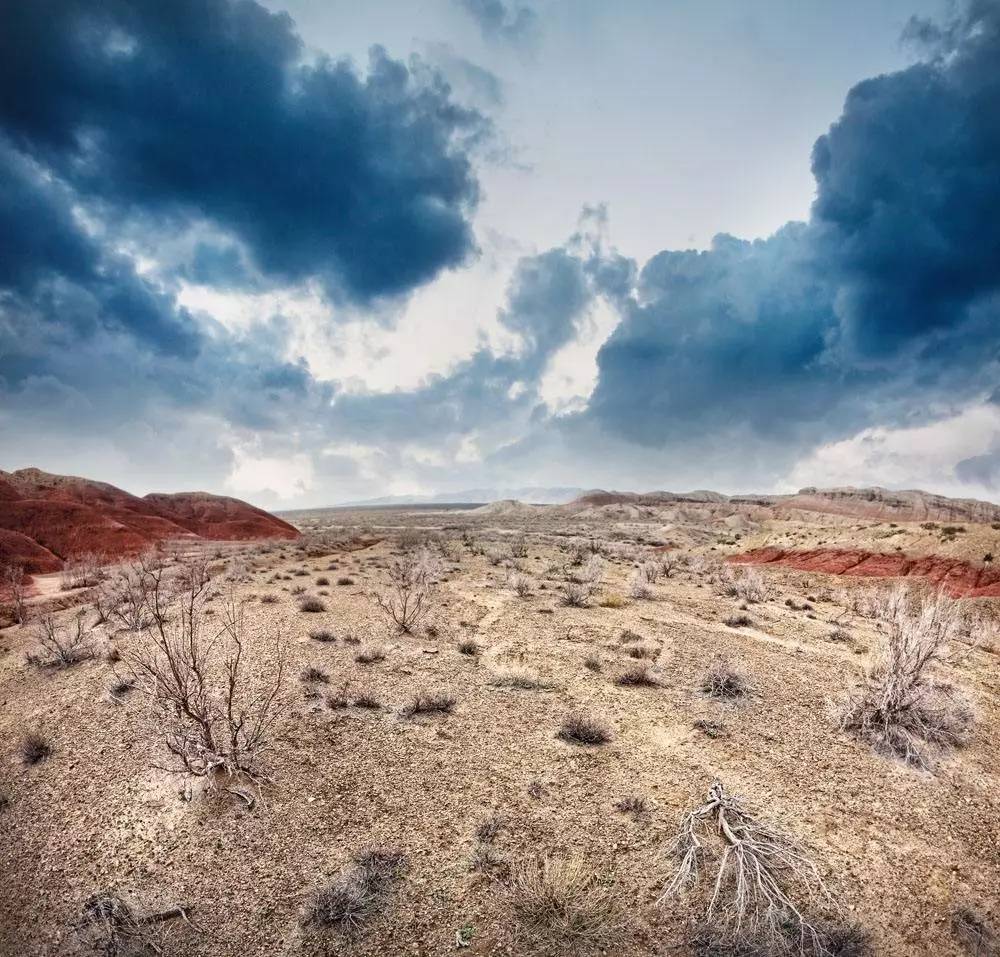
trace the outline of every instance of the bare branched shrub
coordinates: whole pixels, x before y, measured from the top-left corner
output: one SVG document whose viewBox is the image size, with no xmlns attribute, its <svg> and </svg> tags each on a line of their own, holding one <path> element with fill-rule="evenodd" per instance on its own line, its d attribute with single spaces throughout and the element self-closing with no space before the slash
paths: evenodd
<svg viewBox="0 0 1000 957">
<path fill-rule="evenodd" d="M 628 589 L 629 597 L 635 600 L 646 600 L 652 597 L 653 591 L 647 579 L 636 572 L 631 578 L 629 582 Z"/>
<path fill-rule="evenodd" d="M 637 571 L 637 576 L 643 579 L 648 583 L 652 585 L 657 583 L 662 573 L 662 567 L 660 563 L 656 562 L 645 562 Z"/>
<path fill-rule="evenodd" d="M 704 693 L 716 698 L 733 699 L 744 697 L 750 694 L 750 684 L 743 674 L 732 667 L 728 660 L 724 658 L 718 658 L 710 666 L 703 679 L 701 688 Z"/>
<path fill-rule="evenodd" d="M 208 582 L 207 566 L 202 562 L 182 566 L 180 573 L 174 577 L 168 576 L 166 562 L 161 554 L 147 553 L 135 561 L 120 567 L 102 584 L 94 599 L 94 605 L 101 619 L 111 622 L 128 631 L 137 632 L 162 619 L 173 598 L 187 587 L 182 579 L 186 576 L 197 576 Z"/>
<path fill-rule="evenodd" d="M 770 589 L 762 572 L 758 569 L 746 567 L 735 568 L 730 565 L 724 565 L 719 573 L 719 580 L 723 593 L 749 603 L 758 603 L 767 600 L 770 594 Z"/>
<path fill-rule="evenodd" d="M 799 842 L 776 825 L 765 820 L 739 798 L 728 793 L 719 781 L 710 788 L 706 803 L 686 814 L 669 850 L 681 860 L 660 901 L 675 894 L 697 881 L 699 869 L 710 855 L 709 837 L 715 838 L 717 861 L 712 893 L 705 915 L 706 923 L 720 927 L 722 942 L 758 945 L 763 953 L 807 952 L 822 953 L 818 929 L 806 916 L 809 905 L 826 892 L 818 872 Z M 797 946 L 789 947 L 790 936 Z"/>
<path fill-rule="evenodd" d="M 424 548 L 414 552 L 406 552 L 401 558 L 394 561 L 389 567 L 390 588 L 388 592 L 374 594 L 373 598 L 378 608 L 392 621 L 400 633 L 412 633 L 428 610 L 436 577 L 439 572 L 439 563 L 429 549 Z"/>
<path fill-rule="evenodd" d="M 618 952 L 628 934 L 629 926 L 621 898 L 612 887 L 601 882 L 596 875 L 578 862 L 546 857 L 521 863 L 513 868 L 509 883 L 509 902 L 520 932 L 535 943 L 567 953 Z"/>
<path fill-rule="evenodd" d="M 329 883 L 312 895 L 303 918 L 303 924 L 334 930 L 347 934 L 360 930 L 364 923 L 382 910 L 393 887 L 404 875 L 407 865 L 405 855 L 397 851 L 371 850 L 358 856 Z"/>
<path fill-rule="evenodd" d="M 605 722 L 598 718 L 580 711 L 572 711 L 565 717 L 557 736 L 568 743 L 588 745 L 597 745 L 604 744 L 610 741 L 612 737 L 612 731 Z"/>
<path fill-rule="evenodd" d="M 509 544 L 509 548 L 511 556 L 516 559 L 522 559 L 527 557 L 528 553 L 528 544 L 526 535 L 523 533 L 519 533 L 512 538 Z"/>
<path fill-rule="evenodd" d="M 90 630 L 86 627 L 84 613 L 80 612 L 74 619 L 73 624 L 64 629 L 57 622 L 53 616 L 48 615 L 40 619 L 36 633 L 41 651 L 27 655 L 29 662 L 42 667 L 69 667 L 94 656 L 94 652 L 90 639 Z"/>
<path fill-rule="evenodd" d="M 507 577 L 507 585 L 518 597 L 523 598 L 529 597 L 531 593 L 531 579 L 526 575 L 518 571 L 511 571 Z"/>
<path fill-rule="evenodd" d="M 92 554 L 86 554 L 67 559 L 60 574 L 60 588 L 64 591 L 96 586 L 104 579 L 104 573 L 99 560 Z"/>
<path fill-rule="evenodd" d="M 409 717 L 421 714 L 451 714 L 457 702 L 456 697 L 447 691 L 421 691 L 414 694 L 403 710 L 403 715 Z"/>
<path fill-rule="evenodd" d="M 978 913 L 966 907 L 961 907 L 952 914 L 951 921 L 952 932 L 963 948 L 972 957 L 997 957 L 1000 953 L 1000 937 Z"/>
<path fill-rule="evenodd" d="M 595 587 L 603 580 L 605 569 L 605 562 L 599 555 L 593 554 L 586 562 L 578 574 L 577 578 L 579 582 Z"/>
<path fill-rule="evenodd" d="M 178 599 L 173 621 L 159 613 L 144 633 L 144 639 L 125 656 L 137 680 L 147 691 L 164 730 L 166 746 L 179 770 L 200 777 L 221 773 L 232 776 L 242 775 L 254 781 L 262 779 L 262 761 L 270 749 L 274 727 L 280 715 L 285 668 L 278 634 L 273 637 L 275 665 L 267 675 L 252 675 L 248 668 L 243 608 L 228 600 L 219 630 L 206 638 L 200 599 L 207 580 L 193 570 L 187 580 L 188 590 Z"/>
<path fill-rule="evenodd" d="M 885 634 L 859 686 L 846 700 L 839 713 L 840 727 L 851 731 L 879 751 L 923 767 L 928 763 L 928 746 L 942 748 L 959 746 L 965 741 L 974 719 L 970 702 L 961 691 L 935 677 L 935 667 L 949 657 L 949 644 L 955 636 L 959 618 L 956 605 L 940 593 L 930 597 L 914 596 L 911 601 L 902 587 L 885 594 L 878 611 Z"/>
<path fill-rule="evenodd" d="M 29 584 L 29 580 L 25 574 L 22 566 L 18 564 L 6 564 L 0 571 L 0 593 L 10 601 L 16 624 L 23 624 L 27 619 L 27 612 L 26 601 Z"/>
<path fill-rule="evenodd" d="M 562 601 L 566 605 L 572 607 L 586 607 L 593 593 L 593 584 L 568 581 L 561 586 Z"/>
</svg>

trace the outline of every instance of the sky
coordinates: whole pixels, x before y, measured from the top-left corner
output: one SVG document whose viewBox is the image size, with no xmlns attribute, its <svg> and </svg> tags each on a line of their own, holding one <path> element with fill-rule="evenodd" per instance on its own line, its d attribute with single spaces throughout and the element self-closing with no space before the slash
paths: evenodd
<svg viewBox="0 0 1000 957">
<path fill-rule="evenodd" d="M 134 492 L 199 489 L 241 497 L 270 508 L 314 507 L 370 497 L 526 486 L 785 492 L 807 485 L 880 484 L 1000 501 L 1000 0 L 814 0 L 371 0 L 102 0 L 0 1 L 0 468 L 35 467 L 107 480 Z"/>
</svg>

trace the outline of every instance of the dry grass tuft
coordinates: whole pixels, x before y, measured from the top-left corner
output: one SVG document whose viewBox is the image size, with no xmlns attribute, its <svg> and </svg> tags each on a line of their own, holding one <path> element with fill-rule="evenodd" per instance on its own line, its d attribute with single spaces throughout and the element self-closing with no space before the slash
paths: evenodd
<svg viewBox="0 0 1000 957">
<path fill-rule="evenodd" d="M 958 605 L 941 594 L 930 597 L 910 597 L 904 589 L 898 588 L 886 595 L 876 613 L 887 631 L 860 685 L 848 698 L 840 709 L 839 724 L 882 753 L 897 757 L 907 763 L 927 768 L 929 747 L 944 748 L 961 746 L 966 740 L 974 719 L 970 703 L 962 692 L 934 676 L 935 667 L 949 658 L 948 647 L 959 629 Z"/>
<path fill-rule="evenodd" d="M 36 765 L 52 756 L 53 749 L 47 738 L 39 731 L 28 731 L 22 739 L 19 749 L 22 760 L 27 765 Z"/>
<path fill-rule="evenodd" d="M 360 855 L 327 885 L 313 894 L 303 917 L 303 925 L 335 930 L 347 934 L 360 930 L 364 923 L 382 910 L 393 887 L 406 871 L 406 858 L 400 851 L 370 850 Z"/>
<path fill-rule="evenodd" d="M 701 688 L 704 693 L 716 698 L 727 699 L 735 699 L 748 696 L 750 692 L 750 686 L 748 680 L 738 671 L 733 668 L 725 658 L 719 658 L 711 665 L 702 682 Z"/>
<path fill-rule="evenodd" d="M 648 662 L 640 662 L 629 667 L 616 678 L 616 684 L 625 687 L 656 687 L 660 685 L 660 680 L 651 666 Z"/>
<path fill-rule="evenodd" d="M 482 649 L 474 639 L 465 639 L 458 643 L 458 649 L 461 654 L 474 657 L 479 655 Z"/>
<path fill-rule="evenodd" d="M 332 643 L 336 641 L 336 636 L 330 629 L 314 629 L 309 631 L 308 636 L 310 639 L 321 643 Z"/>
<path fill-rule="evenodd" d="M 403 715 L 409 717 L 422 714 L 451 714 L 457 702 L 457 698 L 448 691 L 436 691 L 430 692 L 424 691 L 415 694 L 403 710 Z"/>
<path fill-rule="evenodd" d="M 385 660 L 388 654 L 388 649 L 383 644 L 366 644 L 355 654 L 355 661 L 361 664 L 371 664 L 381 662 Z"/>
<path fill-rule="evenodd" d="M 545 688 L 546 684 L 537 672 L 526 666 L 517 664 L 510 664 L 496 669 L 493 674 L 492 682 L 496 685 L 524 690 L 537 690 Z"/>
<path fill-rule="evenodd" d="M 508 891 L 510 904 L 520 932 L 538 945 L 554 948 L 563 953 L 581 954 L 601 951 L 620 953 L 628 934 L 629 925 L 621 898 L 612 887 L 601 883 L 595 874 L 576 862 L 545 858 L 520 864 L 512 870 Z"/>
<path fill-rule="evenodd" d="M 306 596 L 299 599 L 298 607 L 301 612 L 308 613 L 320 613 L 326 611 L 326 605 L 320 598 L 312 596 Z"/>
<path fill-rule="evenodd" d="M 952 914 L 951 921 L 952 932 L 964 950 L 972 957 L 997 957 L 1000 953 L 1000 936 L 985 921 L 979 914 L 969 908 L 961 907 Z"/>
<path fill-rule="evenodd" d="M 573 711 L 566 716 L 557 735 L 560 739 L 569 743 L 587 745 L 599 745 L 607 743 L 612 739 L 612 732 L 606 723 L 595 717 L 580 711 Z"/>
</svg>

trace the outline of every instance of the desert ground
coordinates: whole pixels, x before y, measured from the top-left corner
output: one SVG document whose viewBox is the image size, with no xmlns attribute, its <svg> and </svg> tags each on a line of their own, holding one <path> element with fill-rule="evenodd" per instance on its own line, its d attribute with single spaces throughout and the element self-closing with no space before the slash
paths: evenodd
<svg viewBox="0 0 1000 957">
<path fill-rule="evenodd" d="M 296 542 L 189 546 L 166 557 L 168 575 L 192 558 L 206 561 L 211 578 L 199 599 L 203 635 L 216 635 L 229 607 L 242 608 L 245 679 L 262 694 L 275 687 L 274 717 L 253 774 L 180 774 L 164 740 L 172 721 L 135 665 L 151 648 L 149 635 L 101 619 L 97 587 L 61 591 L 58 575 L 40 576 L 27 623 L 0 630 L 0 953 L 14 957 L 55 954 L 276 955 L 771 954 L 754 934 L 727 931 L 719 908 L 706 920 L 722 846 L 716 817 L 704 817 L 697 878 L 665 895 L 680 866 L 674 843 L 687 813 L 705 805 L 715 783 L 797 842 L 796 853 L 816 867 L 792 902 L 817 935 L 788 934 L 787 953 L 950 955 L 995 953 L 1000 901 L 1000 715 L 996 598 L 948 599 L 961 619 L 949 654 L 933 664 L 935 680 L 962 692 L 974 715 L 960 741 L 930 745 L 909 763 L 840 726 L 837 715 L 885 640 L 888 624 L 871 610 L 892 582 L 724 564 L 725 557 L 766 545 L 920 551 L 977 561 L 1000 548 L 1000 529 L 967 523 L 959 534 L 923 523 L 808 515 L 776 518 L 708 505 L 660 509 L 616 504 L 579 511 L 501 503 L 477 509 L 326 510 L 285 516 L 305 533 Z M 393 569 L 414 554 L 431 569 L 421 592 L 426 612 L 409 633 L 400 631 L 375 598 L 393 599 Z M 86 654 L 69 665 L 40 654 L 39 622 L 53 605 L 55 626 L 69 635 L 82 613 Z M 327 891 L 354 887 L 364 877 L 368 896 L 344 917 Z M 118 923 L 105 902 L 121 898 L 132 924 Z M 929 586 L 913 580 L 907 600 L 932 599 Z M 38 734 L 45 756 L 24 750 L 28 734 Z"/>
</svg>

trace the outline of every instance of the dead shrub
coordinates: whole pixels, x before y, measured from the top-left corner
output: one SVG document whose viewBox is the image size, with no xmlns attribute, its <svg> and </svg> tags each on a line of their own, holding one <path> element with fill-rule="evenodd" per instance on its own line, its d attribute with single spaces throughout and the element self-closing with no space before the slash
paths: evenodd
<svg viewBox="0 0 1000 957">
<path fill-rule="evenodd" d="M 465 639 L 458 643 L 458 649 L 461 654 L 469 656 L 479 656 L 481 649 L 478 643 L 472 639 Z"/>
<path fill-rule="evenodd" d="M 27 619 L 27 610 L 26 601 L 30 584 L 30 577 L 25 575 L 23 567 L 13 563 L 4 565 L 0 571 L 0 595 L 4 596 L 10 600 L 15 622 L 22 625 Z"/>
<path fill-rule="evenodd" d="M 314 666 L 308 666 L 301 671 L 300 680 L 306 684 L 328 684 L 330 680 L 328 674 L 322 670 Z"/>
<path fill-rule="evenodd" d="M 261 762 L 270 749 L 274 727 L 282 711 L 281 694 L 284 682 L 284 659 L 278 634 L 272 635 L 275 665 L 269 673 L 254 675 L 248 672 L 243 608 L 231 600 L 227 603 L 220 628 L 215 634 L 205 638 L 200 599 L 207 580 L 197 575 L 190 577 L 187 590 L 179 599 L 171 622 L 161 613 L 144 633 L 146 639 L 128 652 L 126 659 L 137 682 L 146 689 L 165 734 L 165 744 L 179 770 L 200 777 L 222 772 L 258 780 L 262 777 Z"/>
<path fill-rule="evenodd" d="M 647 813 L 650 809 L 649 803 L 642 795 L 628 795 L 615 802 L 615 808 L 625 814 L 640 815 Z"/>
<path fill-rule="evenodd" d="M 406 552 L 402 557 L 391 564 L 389 571 L 390 587 L 389 591 L 372 595 L 376 605 L 392 622 L 400 633 L 411 633 L 425 615 L 430 604 L 435 580 L 440 568 L 438 560 L 426 547 L 417 552 Z"/>
<path fill-rule="evenodd" d="M 273 604 L 278 602 L 279 600 L 278 596 L 277 596 L 272 593 L 266 593 L 260 596 L 260 602 L 263 604 Z"/>
<path fill-rule="evenodd" d="M 103 580 L 104 574 L 99 561 L 96 556 L 89 554 L 84 554 L 66 559 L 60 575 L 60 589 L 65 591 L 96 586 Z"/>
<path fill-rule="evenodd" d="M 568 743 L 587 745 L 601 745 L 609 742 L 612 738 L 612 732 L 606 723 L 598 718 L 580 711 L 572 711 L 565 718 L 556 736 Z"/>
<path fill-rule="evenodd" d="M 649 581 L 635 573 L 630 580 L 628 588 L 628 592 L 630 597 L 635 600 L 647 600 L 653 597 L 653 591 L 649 583 Z"/>
<path fill-rule="evenodd" d="M 614 592 L 610 592 L 603 595 L 599 603 L 601 607 L 617 609 L 625 606 L 625 599 L 621 594 Z"/>
<path fill-rule="evenodd" d="M 881 604 L 879 614 L 885 633 L 859 687 L 846 699 L 839 712 L 839 726 L 852 732 L 880 752 L 897 757 L 910 764 L 927 767 L 930 748 L 958 747 L 965 742 L 974 719 L 970 703 L 961 691 L 935 677 L 935 666 L 948 659 L 949 644 L 955 636 L 959 623 L 956 605 L 940 593 L 930 597 L 914 596 L 911 601 L 900 587 Z"/>
<path fill-rule="evenodd" d="M 507 585 L 518 597 L 523 598 L 531 597 L 531 579 L 526 575 L 520 572 L 514 571 L 507 575 Z"/>
<path fill-rule="evenodd" d="M 407 865 L 405 855 L 398 851 L 370 850 L 358 856 L 329 883 L 312 895 L 302 920 L 303 924 L 348 934 L 357 932 L 370 919 L 382 911 L 394 886 L 404 875 Z"/>
<path fill-rule="evenodd" d="M 372 643 L 362 646 L 355 656 L 355 661 L 361 664 L 371 664 L 381 662 L 385 660 L 388 654 L 388 650 L 385 645 Z"/>
<path fill-rule="evenodd" d="M 961 907 L 952 914 L 951 921 L 952 932 L 965 951 L 972 957 L 997 957 L 1000 953 L 1000 937 L 978 913 L 966 907 Z"/>
<path fill-rule="evenodd" d="M 659 647 L 653 644 L 641 643 L 632 645 L 626 649 L 627 655 L 635 659 L 655 659 L 659 654 Z"/>
<path fill-rule="evenodd" d="M 731 628 L 754 627 L 754 621 L 748 614 L 733 614 L 725 619 L 724 624 Z"/>
<path fill-rule="evenodd" d="M 157 933 L 157 928 L 165 922 L 175 919 L 188 921 L 189 907 L 173 907 L 163 911 L 146 914 L 142 914 L 117 892 L 105 891 L 92 896 L 84 902 L 78 927 L 85 940 L 104 957 L 151 957 L 162 952 L 162 934 Z"/>
<path fill-rule="evenodd" d="M 625 687 L 658 687 L 661 682 L 649 662 L 642 662 L 629 667 L 616 678 L 616 684 Z"/>
<path fill-rule="evenodd" d="M 589 583 L 566 581 L 560 588 L 563 604 L 570 607 L 586 607 L 593 593 L 593 586 Z"/>
<path fill-rule="evenodd" d="M 820 931 L 805 915 L 809 905 L 826 893 L 819 873 L 798 841 L 778 826 L 762 818 L 741 799 L 726 792 L 721 782 L 712 784 L 705 803 L 686 814 L 668 851 L 680 858 L 677 868 L 660 901 L 697 882 L 700 871 L 715 850 L 716 862 L 712 893 L 704 917 L 707 926 L 719 928 L 719 945 L 757 946 L 760 953 L 790 953 L 789 940 L 795 940 L 794 952 L 822 954 Z M 708 846 L 709 837 L 715 847 Z"/>
<path fill-rule="evenodd" d="M 723 593 L 749 603 L 759 603 L 767 600 L 770 595 L 770 589 L 763 574 L 757 569 L 747 567 L 735 568 L 731 565 L 723 565 L 719 575 L 719 581 Z"/>
<path fill-rule="evenodd" d="M 584 666 L 589 670 L 596 673 L 601 672 L 603 667 L 600 657 L 596 654 L 589 654 L 584 660 Z"/>
<path fill-rule="evenodd" d="M 333 643 L 336 641 L 336 637 L 334 633 L 328 629 L 311 629 L 308 634 L 309 638 L 320 643 Z"/>
<path fill-rule="evenodd" d="M 751 690 L 749 683 L 742 673 L 733 668 L 727 659 L 719 658 L 714 661 L 702 681 L 701 689 L 704 693 L 716 698 L 729 699 L 735 699 L 748 696 Z"/>
<path fill-rule="evenodd" d="M 628 934 L 629 925 L 620 895 L 579 862 L 546 857 L 521 863 L 512 869 L 508 889 L 510 907 L 518 925 L 518 931 L 537 945 L 555 948 L 564 953 L 618 952 Z"/>
<path fill-rule="evenodd" d="M 64 630 L 50 614 L 40 619 L 36 635 L 41 650 L 37 653 L 28 654 L 28 659 L 31 664 L 43 667 L 70 667 L 94 656 L 94 650 L 90 640 L 90 631 L 85 625 L 83 611 L 76 615 L 72 624 Z"/>
<path fill-rule="evenodd" d="M 518 664 L 510 664 L 497 668 L 492 674 L 492 684 L 524 690 L 538 690 L 546 687 L 546 683 L 540 677 L 537 672 L 526 666 Z"/>
<path fill-rule="evenodd" d="M 298 607 L 301 612 L 308 613 L 320 613 L 326 611 L 326 605 L 320 598 L 313 596 L 305 596 L 298 602 Z"/>
</svg>

